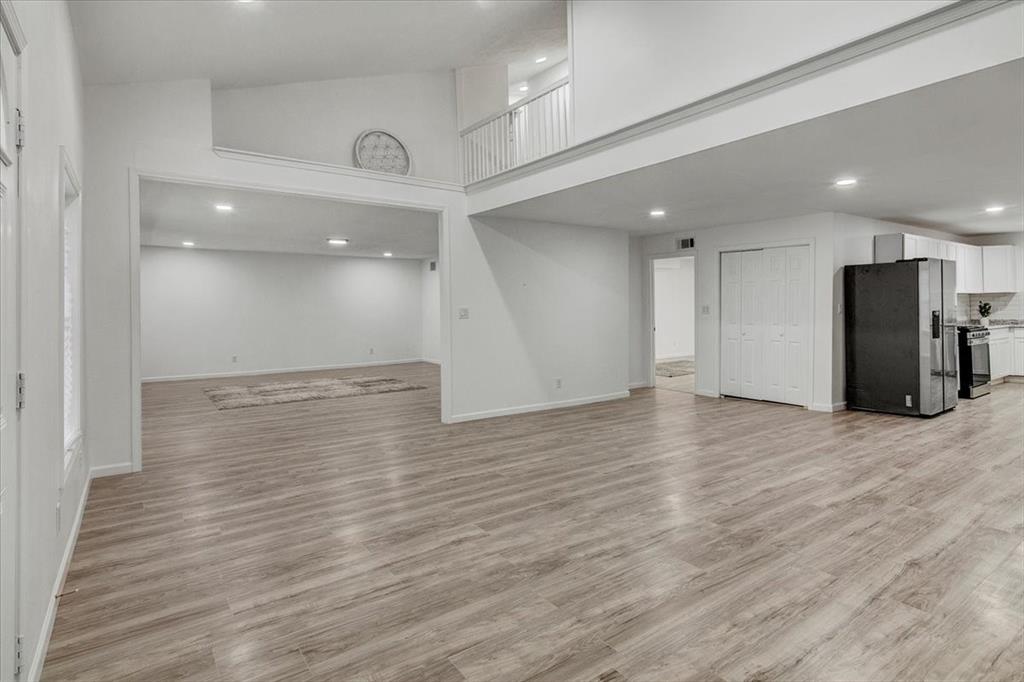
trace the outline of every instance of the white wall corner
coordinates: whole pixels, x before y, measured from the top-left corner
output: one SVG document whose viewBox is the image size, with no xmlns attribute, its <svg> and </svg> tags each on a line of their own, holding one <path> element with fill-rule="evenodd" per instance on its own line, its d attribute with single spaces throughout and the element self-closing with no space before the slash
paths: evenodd
<svg viewBox="0 0 1024 682">
<path fill-rule="evenodd" d="M 90 481 L 88 478 L 83 486 L 83 490 L 79 500 L 74 522 L 68 536 L 56 575 L 55 580 L 46 613 L 44 617 L 39 635 L 36 639 L 37 645 L 36 650 L 32 654 L 26 677 L 27 682 L 37 682 L 41 677 L 42 670 L 45 660 L 59 602 L 56 596 L 61 593 L 75 548 L 90 488 Z"/>
<path fill-rule="evenodd" d="M 478 412 L 466 413 L 452 415 L 446 423 L 456 423 L 541 411 L 572 407 L 630 397 L 629 390 L 619 392 L 579 398 L 562 401 L 556 401 L 488 410 Z"/>
<path fill-rule="evenodd" d="M 111 464 L 100 466 L 95 466 L 90 469 L 90 479 L 129 473 L 133 473 L 133 466 L 131 462 L 120 462 L 122 463 Z"/>
</svg>

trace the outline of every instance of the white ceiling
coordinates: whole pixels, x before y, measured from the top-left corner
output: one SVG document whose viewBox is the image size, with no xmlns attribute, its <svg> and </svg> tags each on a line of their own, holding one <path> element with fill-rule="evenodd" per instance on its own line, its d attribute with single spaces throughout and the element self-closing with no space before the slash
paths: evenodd
<svg viewBox="0 0 1024 682">
<path fill-rule="evenodd" d="M 843 212 L 891 221 L 932 227 L 959 234 L 973 234 L 1022 231 L 1024 222 L 1024 59 L 1009 63 L 694 154 L 490 211 L 487 215 L 625 229 L 643 233 L 663 233 L 827 211 Z M 860 179 L 856 188 L 836 189 L 831 181 L 847 175 Z M 1001 215 L 988 215 L 983 208 L 997 204 L 1008 207 Z M 652 220 L 647 213 L 654 207 L 666 209 L 666 217 Z"/>
<path fill-rule="evenodd" d="M 566 46 L 566 8 L 564 0 L 433 0 L 429 2 L 382 0 L 315 1 L 297 0 L 208 0 L 92 0 L 69 3 L 85 84 L 99 84 L 171 80 L 187 78 L 210 78 L 215 88 L 242 87 L 363 76 L 448 69 L 471 65 L 515 63 Z"/>
<path fill-rule="evenodd" d="M 185 248 L 182 241 L 193 241 L 196 248 L 348 256 L 382 257 L 385 251 L 393 252 L 395 258 L 436 258 L 438 253 L 438 219 L 436 214 L 421 211 L 361 204 L 301 196 L 144 180 L 141 184 L 141 236 L 143 245 Z M 343 248 L 326 244 L 328 237 L 348 238 L 352 242 Z M 216 211 L 215 204 L 229 204 L 235 209 L 228 213 Z"/>
<path fill-rule="evenodd" d="M 545 52 L 508 65 L 508 78 L 510 88 L 516 88 L 532 78 L 568 59 L 568 49 L 566 44 L 557 47 L 553 47 Z M 546 57 L 545 61 L 538 64 L 535 60 L 540 57 Z"/>
</svg>

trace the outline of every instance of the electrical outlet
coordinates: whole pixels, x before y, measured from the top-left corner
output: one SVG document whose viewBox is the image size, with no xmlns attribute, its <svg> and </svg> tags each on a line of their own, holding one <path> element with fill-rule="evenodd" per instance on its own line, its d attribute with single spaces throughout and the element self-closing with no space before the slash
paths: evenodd
<svg viewBox="0 0 1024 682">
<path fill-rule="evenodd" d="M 554 381 L 554 385 L 556 389 L 561 389 L 563 385 L 563 381 L 562 378 L 556 378 Z"/>
<path fill-rule="evenodd" d="M 905 406 L 908 407 L 913 407 L 912 401 L 912 397 L 910 394 L 906 394 L 905 397 Z"/>
<path fill-rule="evenodd" d="M 457 315 L 459 319 L 469 319 L 470 315 L 470 312 L 468 308 L 458 308 Z"/>
<path fill-rule="evenodd" d="M 233 355 L 232 358 L 232 363 L 237 363 L 238 361 L 238 357 L 237 355 Z"/>
<path fill-rule="evenodd" d="M 701 306 L 701 313 L 704 315 L 710 315 L 710 306 L 706 304 Z"/>
<path fill-rule="evenodd" d="M 373 347 L 370 347 L 369 349 L 369 353 L 370 355 L 374 355 L 375 351 Z"/>
</svg>

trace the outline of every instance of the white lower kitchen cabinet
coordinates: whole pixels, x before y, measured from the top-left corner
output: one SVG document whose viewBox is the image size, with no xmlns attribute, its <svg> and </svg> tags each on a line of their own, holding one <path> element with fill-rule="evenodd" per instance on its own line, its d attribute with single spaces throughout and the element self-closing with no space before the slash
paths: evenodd
<svg viewBox="0 0 1024 682">
<path fill-rule="evenodd" d="M 1014 357 L 1013 334 L 1010 328 L 999 328 L 990 330 L 989 345 L 991 376 L 993 380 L 998 380 L 1014 372 Z"/>
<path fill-rule="evenodd" d="M 1012 374 L 1016 376 L 1024 376 L 1024 328 L 1014 328 L 1012 332 L 1013 356 L 1013 369 Z"/>
</svg>

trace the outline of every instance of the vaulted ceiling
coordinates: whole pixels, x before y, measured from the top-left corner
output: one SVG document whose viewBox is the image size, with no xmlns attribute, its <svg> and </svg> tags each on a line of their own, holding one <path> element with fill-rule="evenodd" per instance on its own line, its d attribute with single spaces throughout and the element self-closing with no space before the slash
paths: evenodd
<svg viewBox="0 0 1024 682">
<path fill-rule="evenodd" d="M 299 0 L 141 0 L 91 0 L 69 3 L 85 84 L 100 84 L 209 78 L 216 89 L 447 69 L 480 64 L 506 64 L 565 47 L 567 33 L 565 0 L 433 0 L 429 2 L 382 0 L 313 1 Z"/>
</svg>

